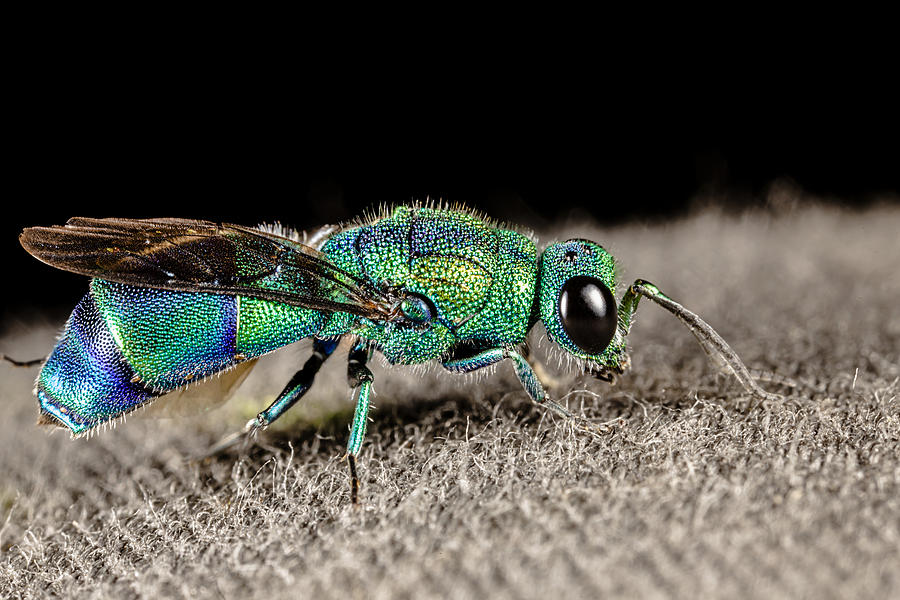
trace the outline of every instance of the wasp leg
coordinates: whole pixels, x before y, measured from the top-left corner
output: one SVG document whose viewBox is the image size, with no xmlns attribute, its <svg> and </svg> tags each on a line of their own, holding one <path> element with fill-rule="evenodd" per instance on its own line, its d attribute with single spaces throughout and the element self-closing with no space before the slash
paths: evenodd
<svg viewBox="0 0 900 600">
<path fill-rule="evenodd" d="M 461 373 L 471 372 L 508 358 L 512 361 L 516 374 L 532 401 L 539 405 L 547 408 L 567 419 L 572 421 L 581 428 L 594 432 L 600 432 L 598 428 L 585 419 L 574 414 L 566 408 L 551 399 L 547 394 L 531 366 L 523 356 L 516 351 L 506 348 L 499 347 L 485 350 L 471 356 L 450 359 L 443 362 L 442 366 L 451 371 Z"/>
<path fill-rule="evenodd" d="M 334 352 L 338 345 L 338 340 L 313 340 L 313 353 L 301 369 L 297 371 L 277 398 L 265 410 L 261 412 L 253 419 L 248 422 L 244 429 L 245 433 L 251 433 L 270 424 L 276 420 L 297 402 L 312 386 L 315 376 L 327 358 Z"/>
<path fill-rule="evenodd" d="M 575 421 L 582 420 L 567 409 L 553 400 L 548 396 L 535 372 L 527 360 L 518 353 L 512 350 L 507 349 L 505 352 L 506 357 L 512 360 L 516 374 L 526 391 L 534 402 L 539 405 L 544 406 L 566 418 Z"/>
<path fill-rule="evenodd" d="M 347 445 L 347 458 L 350 470 L 351 486 L 351 504 L 358 504 L 358 497 L 360 485 L 356 467 L 356 458 L 360 451 L 365 436 L 368 414 L 370 407 L 370 398 L 373 376 L 366 364 L 372 354 L 372 350 L 365 347 L 361 344 L 357 344 L 349 354 L 348 367 L 348 382 L 356 398 L 356 406 L 349 439 Z"/>
<path fill-rule="evenodd" d="M 723 338 L 708 324 L 697 315 L 667 296 L 655 285 L 639 278 L 632 284 L 623 297 L 619 309 L 619 321 L 624 324 L 626 333 L 630 329 L 640 297 L 645 297 L 672 313 L 690 330 L 706 353 L 723 371 L 731 373 L 748 393 L 764 401 L 775 401 L 782 400 L 781 396 L 766 391 L 758 385 L 743 362 Z"/>
<path fill-rule="evenodd" d="M 0 354 L 0 359 L 4 360 L 18 367 L 29 367 L 43 363 L 47 358 L 42 358 L 29 360 L 25 361 L 20 361 L 12 358 L 4 354 Z"/>
<path fill-rule="evenodd" d="M 213 456 L 239 443 L 246 440 L 258 430 L 272 423 L 298 401 L 311 387 L 316 374 L 326 359 L 334 352 L 338 345 L 338 340 L 313 340 L 313 353 L 300 370 L 296 372 L 284 389 L 270 406 L 247 423 L 242 431 L 233 433 L 225 437 L 207 450 L 203 457 Z"/>
<path fill-rule="evenodd" d="M 498 347 L 484 350 L 468 356 L 456 357 L 452 357 L 441 363 L 444 368 L 452 372 L 461 373 L 468 373 L 494 364 L 506 358 L 506 349 Z"/>
</svg>

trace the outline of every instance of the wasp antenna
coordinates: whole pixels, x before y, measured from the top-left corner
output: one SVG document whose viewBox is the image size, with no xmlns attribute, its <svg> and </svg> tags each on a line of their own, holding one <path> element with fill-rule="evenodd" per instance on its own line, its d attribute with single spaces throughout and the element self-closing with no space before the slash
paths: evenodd
<svg viewBox="0 0 900 600">
<path fill-rule="evenodd" d="M 826 385 L 795 379 L 770 371 L 751 368 L 748 371 L 754 379 L 758 381 L 782 386 L 796 390 L 805 390 L 814 393 L 827 393 Z"/>
<path fill-rule="evenodd" d="M 768 401 L 779 401 L 783 399 L 781 395 L 768 392 L 759 386 L 744 363 L 729 345 L 713 328 L 697 315 L 667 296 L 652 283 L 638 278 L 630 287 L 629 292 L 643 296 L 672 313 L 689 329 L 709 356 L 715 361 L 723 365 L 738 381 L 747 392 L 756 397 Z"/>
</svg>

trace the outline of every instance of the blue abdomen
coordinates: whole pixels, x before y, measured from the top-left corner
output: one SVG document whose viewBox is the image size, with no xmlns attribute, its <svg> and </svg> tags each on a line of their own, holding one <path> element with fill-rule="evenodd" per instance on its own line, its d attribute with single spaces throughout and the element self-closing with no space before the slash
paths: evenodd
<svg viewBox="0 0 900 600">
<path fill-rule="evenodd" d="M 156 397 L 229 368 L 242 362 L 314 334 L 323 326 L 325 315 L 316 311 L 244 297 L 188 292 L 175 292 L 93 280 L 90 289 L 71 315 L 60 339 L 38 377 L 37 392 L 42 411 L 51 415 L 78 434 L 136 408 Z"/>
</svg>

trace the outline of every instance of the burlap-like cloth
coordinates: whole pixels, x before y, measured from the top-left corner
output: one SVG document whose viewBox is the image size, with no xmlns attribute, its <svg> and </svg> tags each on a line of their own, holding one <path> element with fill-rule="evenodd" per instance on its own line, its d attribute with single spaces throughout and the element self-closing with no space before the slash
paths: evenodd
<svg viewBox="0 0 900 600">
<path fill-rule="evenodd" d="M 205 461 L 190 461 L 269 402 L 309 352 L 302 344 L 268 358 L 222 410 L 173 420 L 137 415 L 111 431 L 80 441 L 34 426 L 38 408 L 30 392 L 34 372 L 2 365 L 0 425 L 0 597 L 64 597 L 434 598 L 886 598 L 900 595 L 900 208 L 886 205 L 857 212 L 787 205 L 787 209 L 734 216 L 711 211 L 664 225 L 607 228 L 576 222 L 540 237 L 589 237 L 608 247 L 621 262 L 624 284 L 645 277 L 709 321 L 749 365 L 807 382 L 813 389 L 787 390 L 784 402 L 750 408 L 743 390 L 716 373 L 686 328 L 658 307 L 643 302 L 631 339 L 633 370 L 616 386 L 563 375 L 554 379 L 551 392 L 608 430 L 601 436 L 583 434 L 530 404 L 507 364 L 485 379 L 375 365 L 377 404 L 361 459 L 362 505 L 350 506 L 346 463 L 341 460 L 351 413 L 342 358 L 331 358 L 306 404 L 244 452 L 237 448 Z M 38 315 L 22 315 L 21 323 L 10 323 L 0 351 L 25 358 L 47 353 L 61 324 Z"/>
</svg>

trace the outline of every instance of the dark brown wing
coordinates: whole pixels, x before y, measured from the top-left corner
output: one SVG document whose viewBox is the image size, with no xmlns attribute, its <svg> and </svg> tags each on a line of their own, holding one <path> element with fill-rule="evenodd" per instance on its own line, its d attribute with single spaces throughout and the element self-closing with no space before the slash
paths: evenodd
<svg viewBox="0 0 900 600">
<path fill-rule="evenodd" d="M 335 266 L 319 251 L 289 239 L 263 231 L 238 225 L 179 219 L 151 219 L 147 220 L 72 218 L 63 226 L 27 228 L 20 236 L 21 245 L 39 260 L 58 268 L 88 276 L 132 285 L 172 290 L 248 296 L 320 310 L 346 312 L 374 319 L 389 320 L 397 315 L 397 299 Z"/>
</svg>

